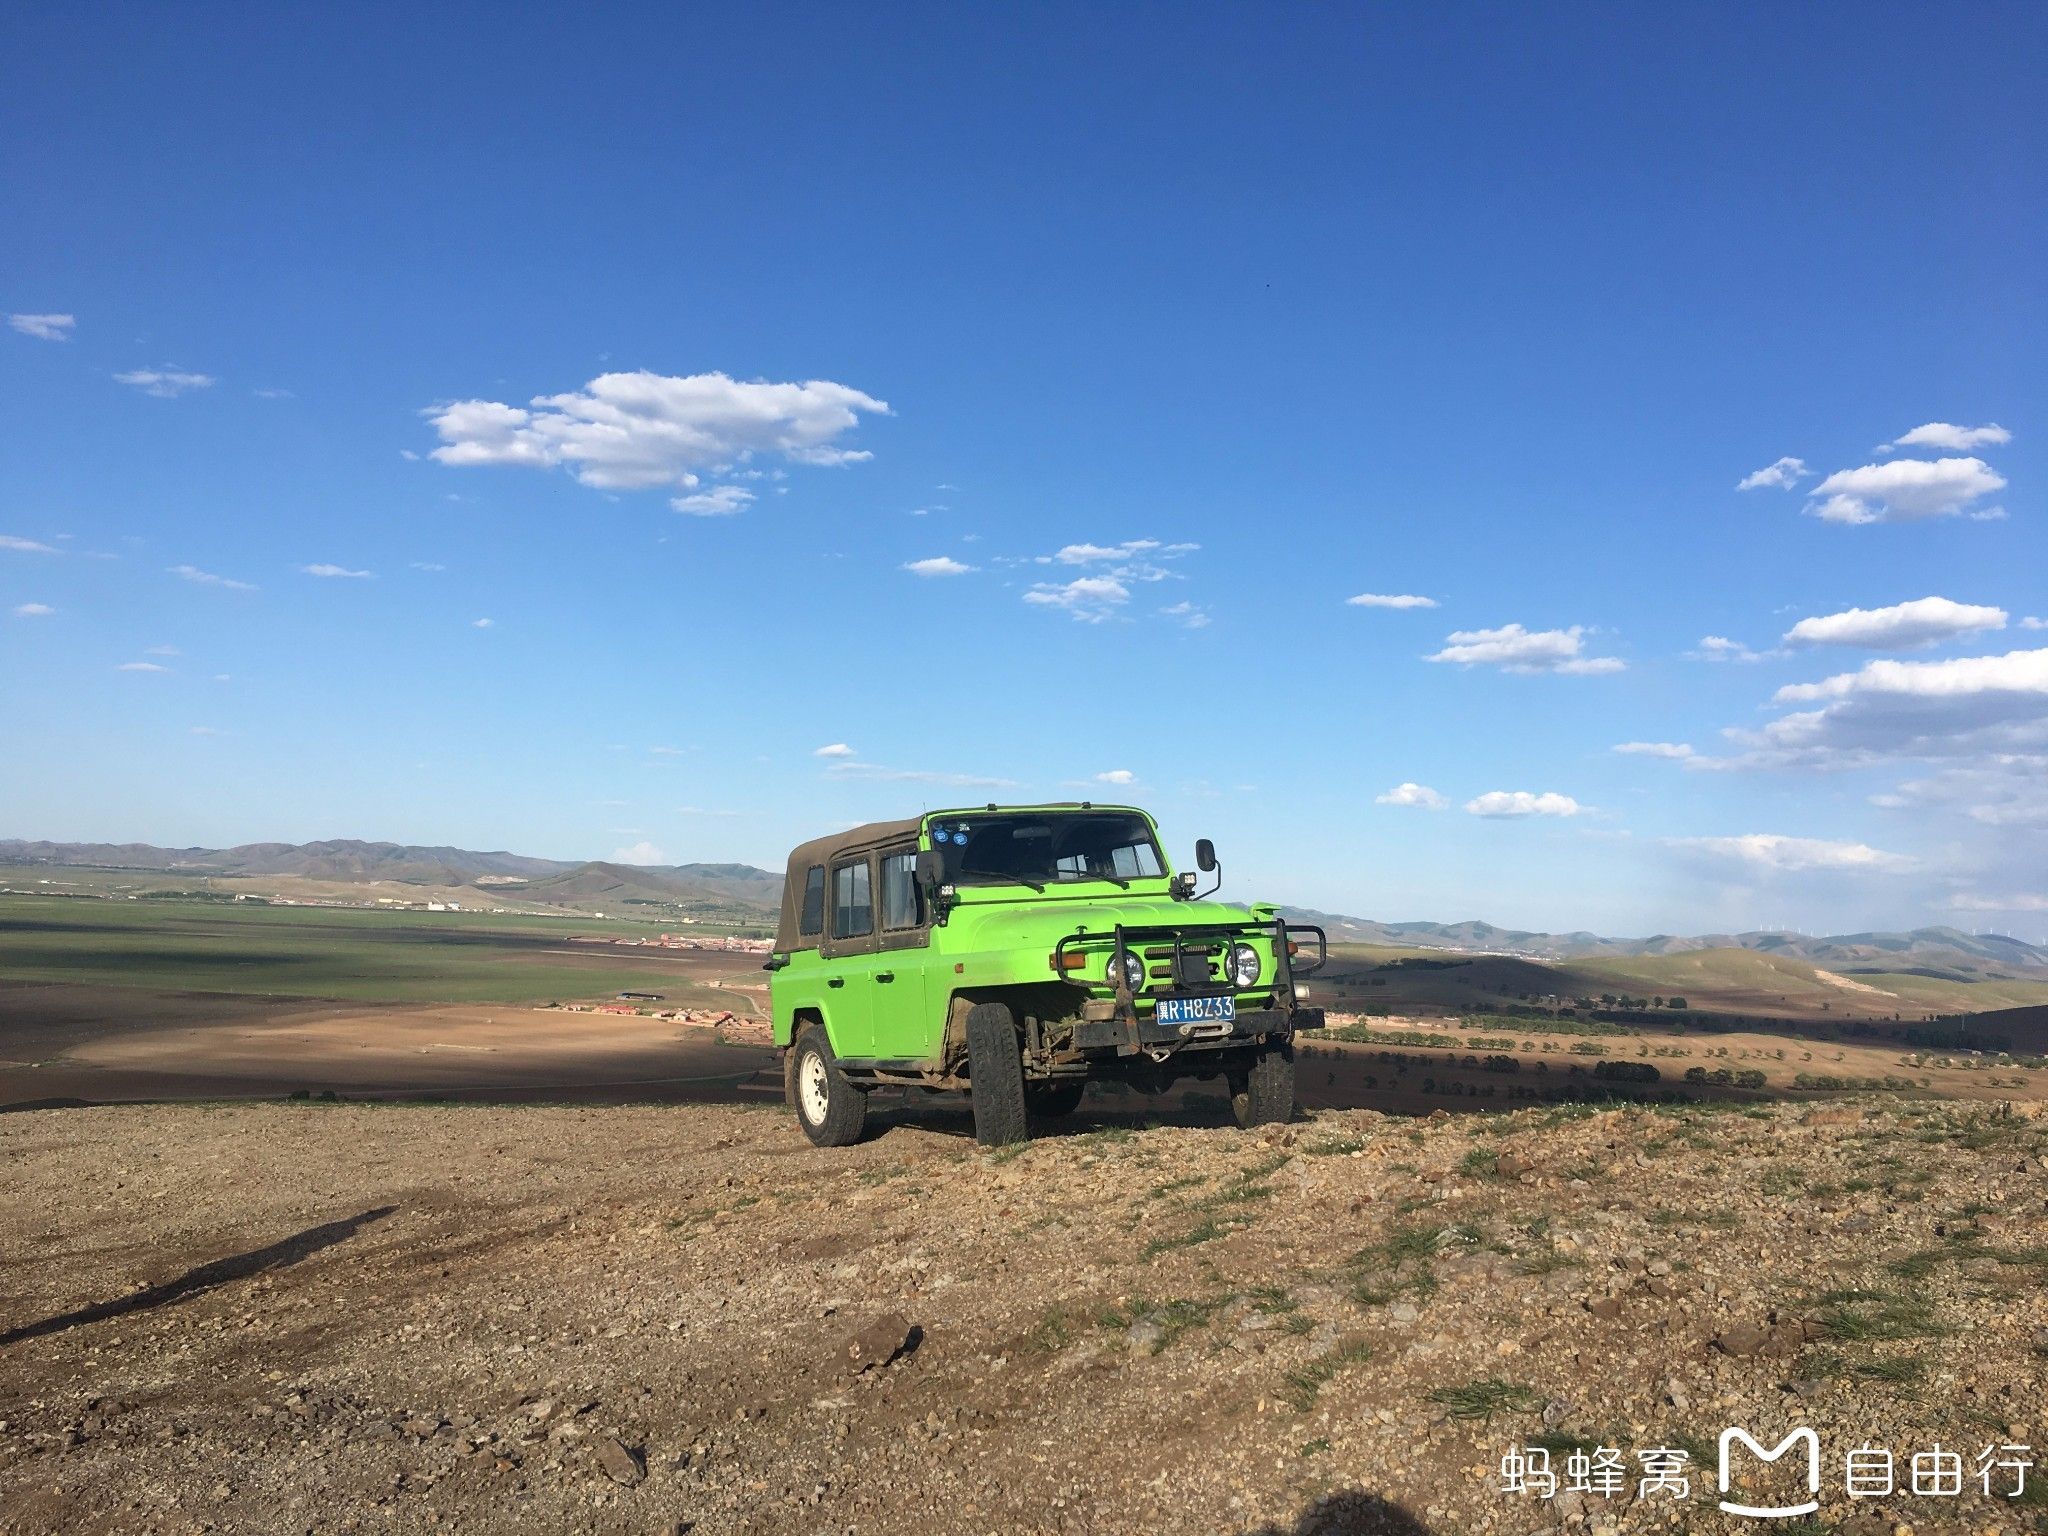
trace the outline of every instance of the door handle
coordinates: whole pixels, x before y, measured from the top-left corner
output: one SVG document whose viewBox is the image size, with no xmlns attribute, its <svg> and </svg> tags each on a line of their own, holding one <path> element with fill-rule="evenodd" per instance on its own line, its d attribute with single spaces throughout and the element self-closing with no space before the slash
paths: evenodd
<svg viewBox="0 0 2048 1536">
<path fill-rule="evenodd" d="M 844 986 L 844 977 L 834 976 L 827 979 L 827 986 L 835 988 L 839 988 Z"/>
<path fill-rule="evenodd" d="M 895 973 L 891 972 L 877 972 L 874 979 L 879 983 L 889 983 L 894 981 L 895 977 Z"/>
</svg>

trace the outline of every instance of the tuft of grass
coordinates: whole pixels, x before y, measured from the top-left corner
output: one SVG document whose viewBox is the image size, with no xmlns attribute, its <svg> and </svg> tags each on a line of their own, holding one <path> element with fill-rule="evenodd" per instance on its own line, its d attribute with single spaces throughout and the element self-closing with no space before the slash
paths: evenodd
<svg viewBox="0 0 2048 1536">
<path fill-rule="evenodd" d="M 1497 1149 L 1482 1147 L 1473 1147 L 1467 1151 L 1457 1166 L 1457 1171 L 1468 1177 L 1491 1177 L 1496 1175 L 1499 1156 Z"/>
<path fill-rule="evenodd" d="M 1371 1356 L 1371 1347 L 1361 1339 L 1340 1344 L 1328 1353 L 1290 1372 L 1283 1378 L 1282 1397 L 1298 1412 L 1305 1413 L 1313 1406 L 1322 1388 L 1347 1366 L 1362 1362 Z"/>
<path fill-rule="evenodd" d="M 1927 1371 L 1927 1361 L 1914 1357 L 1899 1357 L 1855 1366 L 1854 1374 L 1861 1378 L 1897 1385 L 1908 1385 L 1918 1382 Z"/>
<path fill-rule="evenodd" d="M 1247 1222 L 1245 1218 L 1229 1218 L 1221 1220 L 1209 1216 L 1187 1231 L 1150 1240 L 1142 1248 L 1139 1255 L 1141 1262 L 1149 1262 L 1164 1253 L 1195 1247 L 1215 1240 L 1243 1227 Z"/>
<path fill-rule="evenodd" d="M 1570 1268 L 1582 1267 L 1583 1261 L 1575 1257 L 1561 1253 L 1553 1249 L 1548 1249 L 1538 1253 L 1526 1256 L 1517 1263 L 1518 1274 L 1530 1277 L 1538 1277 Z"/>
<path fill-rule="evenodd" d="M 1404 1293 L 1427 1297 L 1437 1286 L 1430 1264 L 1450 1228 L 1440 1224 L 1396 1222 L 1380 1241 L 1358 1251 L 1348 1263 L 1356 1277 L 1352 1294 L 1363 1306 L 1383 1305 Z"/>
<path fill-rule="evenodd" d="M 1027 1334 L 1030 1346 L 1042 1353 L 1053 1354 L 1066 1347 L 1074 1338 L 1075 1318 L 1065 1309 L 1057 1305 L 1047 1308 Z"/>
<path fill-rule="evenodd" d="M 1212 1195 L 1209 1203 L 1222 1205 L 1246 1203 L 1270 1197 L 1274 1191 L 1270 1184 L 1239 1181 L 1225 1186 Z"/>
<path fill-rule="evenodd" d="M 1238 1177 L 1240 1182 L 1251 1183 L 1263 1179 L 1286 1165 L 1292 1158 L 1291 1153 L 1280 1152 L 1255 1162 L 1240 1170 Z"/>
<path fill-rule="evenodd" d="M 1531 1412 L 1541 1408 L 1544 1400 L 1541 1394 L 1531 1387 L 1497 1378 L 1484 1378 L 1460 1385 L 1438 1388 L 1428 1394 L 1428 1400 L 1445 1409 L 1452 1418 L 1488 1420 L 1499 1414 Z"/>
<path fill-rule="evenodd" d="M 1868 1290 L 1850 1290 L 1825 1293 L 1820 1298 L 1816 1318 L 1829 1338 L 1846 1342 L 1891 1340 L 1926 1337 L 1940 1332 L 1932 1304 L 1920 1297 L 1904 1297 Z"/>
<path fill-rule="evenodd" d="M 1316 1437 L 1301 1444 L 1297 1450 L 1297 1455 L 1304 1460 L 1327 1453 L 1331 1447 L 1331 1443 L 1327 1437 Z"/>
<path fill-rule="evenodd" d="M 1301 1149 L 1304 1154 L 1310 1156 L 1345 1156 L 1364 1150 L 1367 1144 L 1363 1139 L 1352 1137 L 1336 1137 L 1312 1143 L 1304 1144 Z"/>
</svg>

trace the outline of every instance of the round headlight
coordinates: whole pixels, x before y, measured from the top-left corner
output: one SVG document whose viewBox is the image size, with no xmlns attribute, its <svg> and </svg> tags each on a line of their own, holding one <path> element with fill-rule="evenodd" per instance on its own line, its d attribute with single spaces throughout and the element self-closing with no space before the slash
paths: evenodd
<svg viewBox="0 0 2048 1536">
<path fill-rule="evenodd" d="M 1146 978 L 1144 963 L 1136 953 L 1126 950 L 1123 954 L 1123 981 L 1128 990 L 1135 992 L 1143 989 Z M 1105 980 L 1113 987 L 1117 985 L 1117 957 L 1113 951 L 1105 964 Z"/>
<path fill-rule="evenodd" d="M 1248 988 L 1257 984 L 1261 973 L 1261 961 L 1256 951 L 1250 945 L 1239 943 L 1231 946 L 1229 957 L 1229 966 L 1232 983 L 1239 988 Z"/>
</svg>

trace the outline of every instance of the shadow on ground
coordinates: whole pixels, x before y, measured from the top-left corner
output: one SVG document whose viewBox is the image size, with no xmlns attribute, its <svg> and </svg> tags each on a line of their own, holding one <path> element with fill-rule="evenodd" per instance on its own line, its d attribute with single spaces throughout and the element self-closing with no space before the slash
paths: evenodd
<svg viewBox="0 0 2048 1536">
<path fill-rule="evenodd" d="M 1354 1489 L 1330 1495 L 1309 1506 L 1291 1525 L 1265 1524 L 1246 1531 L 1243 1536 L 1431 1536 L 1427 1527 L 1403 1506 L 1374 1494 Z"/>
<path fill-rule="evenodd" d="M 313 1254 L 347 1240 L 364 1227 L 392 1215 L 398 1207 L 386 1205 L 347 1218 L 319 1225 L 267 1246 L 200 1265 L 165 1283 L 0 1333 L 0 1346 L 58 1333 L 76 1327 L 135 1312 L 165 1306 L 211 1290 L 226 1283 L 297 1264 Z"/>
</svg>

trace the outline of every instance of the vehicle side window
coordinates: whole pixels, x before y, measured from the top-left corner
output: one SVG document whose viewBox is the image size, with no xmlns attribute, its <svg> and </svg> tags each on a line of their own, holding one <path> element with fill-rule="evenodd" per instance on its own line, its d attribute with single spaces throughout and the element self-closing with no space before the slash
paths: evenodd
<svg viewBox="0 0 2048 1536">
<path fill-rule="evenodd" d="M 824 916 L 825 874 L 823 866 L 810 866 L 806 873 L 798 933 L 803 936 L 816 936 L 822 932 Z"/>
<path fill-rule="evenodd" d="M 1160 876 L 1163 872 L 1159 862 L 1155 846 L 1149 842 L 1118 847 L 1111 851 L 1112 872 L 1121 878 L 1148 878 Z"/>
<path fill-rule="evenodd" d="M 856 862 L 835 866 L 832 873 L 833 891 L 833 937 L 840 939 L 863 937 L 873 933 L 873 909 L 869 867 L 864 858 Z"/>
<path fill-rule="evenodd" d="M 882 926 L 885 931 L 897 931 L 922 927 L 924 922 L 922 893 L 915 878 L 915 852 L 907 851 L 885 855 L 881 861 L 881 893 Z"/>
</svg>

